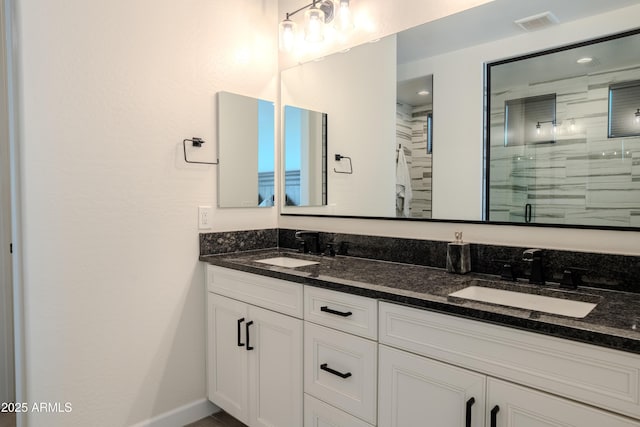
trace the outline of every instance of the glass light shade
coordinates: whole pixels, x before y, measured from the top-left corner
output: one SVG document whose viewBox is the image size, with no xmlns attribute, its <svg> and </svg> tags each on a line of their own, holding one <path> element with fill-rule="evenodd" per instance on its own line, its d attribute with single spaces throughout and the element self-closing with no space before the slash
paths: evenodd
<svg viewBox="0 0 640 427">
<path fill-rule="evenodd" d="M 336 29 L 344 33 L 350 31 L 354 29 L 354 23 L 352 14 L 349 5 L 349 0 L 340 0 L 337 11 L 334 25 Z"/>
<path fill-rule="evenodd" d="M 314 6 L 305 11 L 304 15 L 305 19 L 305 39 L 307 42 L 316 43 L 324 41 L 324 22 L 325 16 L 323 11 Z"/>
<path fill-rule="evenodd" d="M 296 30 L 297 25 L 292 20 L 286 19 L 279 24 L 279 46 L 280 50 L 287 52 L 292 52 L 294 47 L 295 42 Z"/>
<path fill-rule="evenodd" d="M 640 109 L 638 109 L 635 113 L 635 121 L 636 123 L 640 123 Z"/>
</svg>

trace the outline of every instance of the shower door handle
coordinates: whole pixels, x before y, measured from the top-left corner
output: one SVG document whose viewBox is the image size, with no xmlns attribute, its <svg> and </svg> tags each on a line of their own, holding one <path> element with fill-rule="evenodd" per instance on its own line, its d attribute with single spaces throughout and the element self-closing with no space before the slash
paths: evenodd
<svg viewBox="0 0 640 427">
<path fill-rule="evenodd" d="M 525 205 L 525 221 L 526 223 L 530 223 L 532 218 L 532 205 L 528 203 L 526 204 Z"/>
</svg>

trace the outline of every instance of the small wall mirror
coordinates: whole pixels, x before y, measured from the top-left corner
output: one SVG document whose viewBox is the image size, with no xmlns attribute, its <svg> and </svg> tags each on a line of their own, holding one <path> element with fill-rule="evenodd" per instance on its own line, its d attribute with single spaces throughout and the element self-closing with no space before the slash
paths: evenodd
<svg viewBox="0 0 640 427">
<path fill-rule="evenodd" d="M 327 116 L 328 114 L 287 105 L 284 108 L 284 206 L 319 206 L 326 205 L 327 201 Z"/>
<path fill-rule="evenodd" d="M 595 226 L 640 227 L 640 39 L 638 30 L 571 46 L 487 64 L 488 103 L 487 132 L 487 219 L 494 222 L 539 223 Z"/>
<path fill-rule="evenodd" d="M 274 139 L 275 131 L 274 106 L 273 102 L 226 92 L 218 92 L 218 145 L 220 162 L 218 166 L 218 207 L 263 207 L 274 206 Z"/>
</svg>

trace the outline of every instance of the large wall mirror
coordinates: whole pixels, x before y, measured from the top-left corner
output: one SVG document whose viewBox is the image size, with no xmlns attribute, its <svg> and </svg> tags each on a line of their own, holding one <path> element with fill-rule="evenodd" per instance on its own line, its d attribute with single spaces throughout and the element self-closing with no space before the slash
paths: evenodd
<svg viewBox="0 0 640 427">
<path fill-rule="evenodd" d="M 218 207 L 266 207 L 274 205 L 274 143 L 275 127 L 273 102 L 226 92 L 218 92 L 218 146 L 220 162 L 218 166 Z"/>
<path fill-rule="evenodd" d="M 487 157 L 488 187 L 488 220 L 493 221 L 625 227 L 640 227 L 640 30 L 520 58 L 514 58 L 488 64 L 488 153 Z"/>
<path fill-rule="evenodd" d="M 558 216 L 523 200 L 538 200 L 556 165 L 555 158 L 526 166 L 513 176 L 516 180 L 507 184 L 508 167 L 494 163 L 489 168 L 502 168 L 503 180 L 487 186 L 487 176 L 499 179 L 499 173 L 485 172 L 486 82 L 486 64 L 554 48 L 559 58 L 573 53 L 559 47 L 620 32 L 620 18 L 639 13 L 640 4 L 633 0 L 612 0 L 607 2 L 538 0 L 494 0 L 489 3 L 388 36 L 374 43 L 369 43 L 281 71 L 282 104 L 328 113 L 327 204 L 322 206 L 283 206 L 281 212 L 286 215 L 322 215 L 387 218 L 414 220 L 453 220 L 525 223 L 525 217 L 535 224 L 546 223 L 600 227 L 633 225 L 633 217 L 640 218 L 629 202 L 611 215 L 619 217 L 626 208 L 628 224 L 618 220 L 584 222 L 573 218 L 588 216 L 594 212 L 572 214 L 562 221 L 552 219 Z M 507 98 L 494 89 L 496 99 L 491 104 L 491 130 L 508 128 L 507 136 L 491 136 L 491 157 L 497 162 L 508 154 L 500 154 L 506 139 L 509 150 L 534 149 L 540 153 L 560 147 L 568 148 L 567 137 L 558 125 L 570 126 L 567 114 L 574 115 L 574 130 L 588 113 L 587 103 L 574 105 L 568 114 L 567 93 L 560 90 L 539 90 L 540 84 L 534 90 L 514 92 Z M 561 22 L 527 33 L 513 22 L 545 11 L 555 12 Z M 538 193 L 506 195 L 504 185 L 520 187 L 534 168 L 538 173 L 535 184 Z M 612 194 L 610 185 L 596 192 L 601 184 L 591 180 L 591 194 L 582 196 L 594 206 L 605 204 Z M 492 66 L 492 86 L 505 88 L 517 83 L 514 78 L 527 73 L 519 72 L 508 75 L 506 63 L 502 73 Z M 610 56 L 639 58 L 638 53 L 630 54 L 614 46 L 603 47 L 607 57 L 601 55 L 590 67 Z M 629 197 L 637 197 L 636 183 L 629 171 L 626 188 L 620 181 L 615 188 Z M 603 138 L 623 143 L 633 157 L 628 130 L 614 129 L 619 138 Z M 564 188 L 565 198 L 556 192 L 552 201 L 577 202 L 575 188 Z M 601 95 L 608 91 L 594 74 L 588 96 Z M 624 95 L 632 77 L 613 85 L 613 97 Z M 601 150 L 607 155 L 620 156 L 620 150 Z M 619 159 L 635 171 L 632 158 Z M 508 109 L 508 119 L 497 117 Z M 606 126 L 607 118 L 598 113 Z M 526 164 L 523 153 L 519 162 Z"/>
</svg>

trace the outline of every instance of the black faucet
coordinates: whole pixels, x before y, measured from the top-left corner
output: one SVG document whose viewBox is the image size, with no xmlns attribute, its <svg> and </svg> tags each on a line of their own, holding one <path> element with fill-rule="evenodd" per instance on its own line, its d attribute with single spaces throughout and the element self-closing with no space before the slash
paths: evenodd
<svg viewBox="0 0 640 427">
<path fill-rule="evenodd" d="M 545 283 L 544 273 L 543 269 L 542 256 L 543 253 L 541 249 L 528 249 L 523 252 L 522 260 L 530 264 L 530 270 L 529 283 L 534 284 L 544 285 Z"/>
<path fill-rule="evenodd" d="M 305 253 L 309 252 L 313 254 L 321 254 L 320 245 L 320 233 L 316 231 L 301 231 L 296 231 L 295 236 L 296 241 L 298 244 L 299 251 Z M 311 248 L 309 249 L 307 245 L 307 239 L 311 240 Z"/>
</svg>

